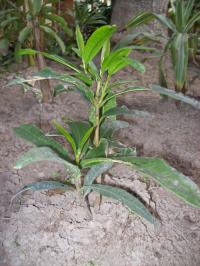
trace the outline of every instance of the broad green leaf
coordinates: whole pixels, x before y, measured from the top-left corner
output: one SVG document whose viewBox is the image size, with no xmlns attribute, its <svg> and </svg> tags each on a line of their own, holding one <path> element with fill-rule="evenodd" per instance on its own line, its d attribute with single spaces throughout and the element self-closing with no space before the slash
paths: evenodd
<svg viewBox="0 0 200 266">
<path fill-rule="evenodd" d="M 105 25 L 97 29 L 89 38 L 84 48 L 84 50 L 83 55 L 82 55 L 85 62 L 86 63 L 87 63 L 93 59 L 97 54 L 100 50 L 105 42 L 106 41 L 107 41 L 116 30 L 116 27 L 114 26 Z"/>
<path fill-rule="evenodd" d="M 151 89 L 156 92 L 162 95 L 164 95 L 174 99 L 188 104 L 198 109 L 200 109 L 200 102 L 190 97 L 183 95 L 185 94 L 175 92 L 174 90 L 167 89 L 159 86 L 157 85 L 151 85 Z"/>
<path fill-rule="evenodd" d="M 18 41 L 22 44 L 27 40 L 30 35 L 32 31 L 32 28 L 28 26 L 27 26 L 21 30 L 18 37 Z"/>
<path fill-rule="evenodd" d="M 78 73 L 82 72 L 73 64 L 69 62 L 65 59 L 57 55 L 53 55 L 45 52 L 42 52 L 31 49 L 21 49 L 17 51 L 16 50 L 16 55 L 22 56 L 25 55 L 34 55 L 41 54 L 49 59 L 50 59 L 61 64 L 66 66 L 70 68 L 71 69 L 72 69 Z"/>
<path fill-rule="evenodd" d="M 92 185 L 96 178 L 100 176 L 107 171 L 113 166 L 113 163 L 109 162 L 110 163 L 104 163 L 96 165 L 90 168 L 90 169 L 87 173 L 84 178 L 84 185 L 82 186 L 88 186 Z M 85 190 L 84 188 L 84 193 L 85 197 L 89 192 L 90 194 L 91 189 L 90 188 L 86 188 Z"/>
<path fill-rule="evenodd" d="M 182 174 L 168 164 L 168 163 L 161 159 L 157 158 L 135 157 L 120 157 L 119 160 L 130 163 L 133 167 L 141 172 L 150 176 L 163 187 L 171 191 L 184 200 L 188 203 L 196 207 L 200 207 L 200 191 L 197 185 L 188 177 Z"/>
<path fill-rule="evenodd" d="M 71 146 L 72 149 L 74 153 L 74 155 L 76 155 L 77 147 L 76 149 L 76 144 L 73 138 L 67 130 L 58 123 L 55 121 L 53 121 L 54 126 L 55 126 L 57 131 L 64 136 Z"/>
<path fill-rule="evenodd" d="M 64 159 L 68 159 L 69 158 L 67 150 L 64 148 L 58 143 L 51 138 L 44 135 L 44 133 L 38 128 L 37 127 L 30 124 L 23 124 L 18 127 L 15 127 L 13 130 L 15 134 L 19 137 L 24 139 L 39 147 L 45 147 L 43 146 L 49 147 L 55 151 L 57 153 Z"/>
<path fill-rule="evenodd" d="M 53 31 L 50 27 L 44 26 L 40 26 L 40 27 L 44 32 L 48 34 L 53 38 L 54 38 L 60 47 L 60 48 L 63 54 L 64 52 L 65 54 L 65 45 L 63 41 L 54 30 Z"/>
<path fill-rule="evenodd" d="M 151 214 L 147 208 L 145 207 L 143 203 L 139 201 L 136 197 L 129 193 L 125 190 L 107 185 L 98 184 L 94 184 L 96 185 L 92 185 L 88 187 L 104 196 L 109 197 L 115 199 L 119 201 L 123 204 L 125 205 L 132 211 L 136 214 L 145 219 L 149 222 L 153 224 L 154 224 L 156 219 Z"/>
<path fill-rule="evenodd" d="M 21 169 L 24 167 L 25 167 L 30 164 L 45 161 L 47 161 L 59 163 L 64 165 L 67 171 L 71 178 L 75 179 L 80 177 L 81 175 L 79 168 L 75 165 L 63 159 L 56 154 L 51 148 L 45 147 L 37 147 L 35 148 L 31 148 L 29 151 L 22 155 L 20 159 L 18 159 L 14 167 L 16 169 Z"/>
<path fill-rule="evenodd" d="M 80 56 L 82 56 L 84 49 L 85 46 L 83 36 L 80 30 L 79 26 L 77 26 L 76 29 L 76 40 L 80 54 Z"/>
</svg>

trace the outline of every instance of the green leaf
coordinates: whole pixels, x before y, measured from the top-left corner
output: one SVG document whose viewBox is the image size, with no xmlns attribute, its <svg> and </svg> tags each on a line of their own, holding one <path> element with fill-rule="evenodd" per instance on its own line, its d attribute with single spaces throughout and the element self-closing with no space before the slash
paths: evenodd
<svg viewBox="0 0 200 266">
<path fill-rule="evenodd" d="M 57 23 L 60 27 L 67 35 L 67 36 L 71 37 L 73 36 L 73 32 L 72 31 L 69 27 L 68 24 L 63 17 L 60 16 L 55 14 L 46 14 L 45 17 L 50 20 Z"/>
<path fill-rule="evenodd" d="M 63 41 L 58 35 L 55 31 L 50 28 L 46 26 L 40 26 L 40 27 L 44 32 L 48 34 L 53 38 L 54 38 L 60 47 L 60 48 L 63 54 L 64 52 L 65 54 L 65 45 Z"/>
<path fill-rule="evenodd" d="M 126 107 L 127 106 L 121 106 L 123 107 L 118 107 L 112 108 L 103 114 L 103 116 L 108 117 L 106 116 L 121 115 L 136 115 L 145 116 L 143 117 L 149 116 L 149 113 L 147 112 L 136 110 L 131 110 Z"/>
<path fill-rule="evenodd" d="M 164 95 L 174 99 L 188 104 L 198 109 L 200 109 L 200 102 L 190 97 L 183 95 L 185 94 L 175 92 L 174 90 L 167 89 L 159 86 L 157 85 L 151 85 L 151 89 L 156 92 L 162 95 Z"/>
<path fill-rule="evenodd" d="M 21 191 L 27 189 L 25 190 L 29 189 L 34 191 L 43 190 L 60 189 L 67 190 L 71 190 L 74 188 L 70 185 L 68 185 L 64 183 L 56 181 L 39 181 L 41 182 L 36 182 L 26 185 L 25 185 Z"/>
<path fill-rule="evenodd" d="M 196 13 L 189 21 L 186 26 L 184 30 L 184 32 L 189 32 L 191 30 L 195 23 L 199 21 L 200 19 L 200 11 Z"/>
<path fill-rule="evenodd" d="M 26 185 L 21 189 L 13 196 L 11 200 L 11 205 L 13 201 L 18 195 L 19 195 L 28 190 L 36 191 L 45 190 L 57 189 L 61 189 L 65 191 L 69 190 L 73 190 L 74 189 L 72 185 L 70 184 L 66 184 L 61 182 L 55 181 L 38 181 L 40 182 L 36 182 L 29 184 Z"/>
<path fill-rule="evenodd" d="M 129 65 L 133 67 L 133 68 L 142 73 L 145 73 L 145 66 L 137 60 L 133 59 L 129 59 L 131 58 L 127 59 L 129 63 Z"/>
<path fill-rule="evenodd" d="M 189 35 L 180 33 L 177 36 L 173 43 L 176 55 L 175 56 L 176 61 L 175 66 L 175 74 L 176 84 L 176 88 L 181 91 L 185 85 L 185 83 L 187 79 L 187 71 L 189 55 L 188 38 L 188 36 Z"/>
<path fill-rule="evenodd" d="M 125 85 L 129 83 L 134 83 L 138 81 L 139 80 L 118 80 L 116 81 L 109 86 L 110 89 L 117 87 L 120 87 L 121 85 Z"/>
<path fill-rule="evenodd" d="M 57 131 L 64 136 L 71 146 L 72 149 L 74 153 L 74 155 L 76 155 L 77 147 L 76 149 L 76 144 L 73 138 L 67 130 L 58 123 L 55 121 L 53 121 L 54 126 L 55 126 Z"/>
<path fill-rule="evenodd" d="M 122 157 L 118 159 L 130 163 L 133 167 L 141 172 L 150 176 L 157 182 L 162 186 L 166 188 L 171 191 L 184 200 L 193 206 L 200 207 L 200 191 L 197 185 L 193 181 L 176 170 L 163 160 L 158 158 L 133 157 Z"/>
<path fill-rule="evenodd" d="M 82 138 L 80 142 L 78 148 L 78 152 L 77 150 L 78 154 L 82 154 L 81 153 L 86 143 L 90 137 L 94 129 L 94 127 L 92 127 L 88 129 Z"/>
<path fill-rule="evenodd" d="M 67 170 L 67 171 L 71 178 L 75 179 L 80 177 L 81 175 L 79 168 L 71 163 L 63 159 L 56 154 L 51 148 L 45 147 L 37 147 L 31 149 L 23 155 L 22 155 L 20 159 L 18 159 L 14 167 L 16 169 L 21 169 L 26 166 L 30 164 L 38 162 L 47 161 L 59 163 L 65 165 L 65 167 Z"/>
<path fill-rule="evenodd" d="M 44 135 L 44 133 L 38 128 L 37 127 L 30 124 L 23 124 L 18 127 L 15 127 L 13 130 L 16 135 L 26 140 L 39 147 L 45 147 L 43 146 L 49 147 L 55 151 L 57 153 L 64 159 L 68 159 L 68 153 L 66 149 L 64 148 L 58 143 L 51 138 Z"/>
<path fill-rule="evenodd" d="M 143 64 L 136 60 L 124 57 L 125 58 L 117 57 L 116 59 L 111 62 L 108 68 L 108 71 L 109 75 L 112 75 L 116 73 L 120 70 L 129 65 L 136 69 L 138 71 L 143 73 L 145 72 L 145 68 Z"/>
<path fill-rule="evenodd" d="M 78 148 L 81 142 L 84 137 L 88 132 L 91 128 L 90 124 L 88 122 L 80 121 L 70 121 L 72 122 L 68 122 L 69 127 L 77 148 Z"/>
<path fill-rule="evenodd" d="M 108 151 L 106 151 L 108 147 L 108 140 L 103 138 L 101 140 L 100 138 L 100 143 L 98 147 L 94 147 L 90 149 L 89 150 L 86 154 L 84 158 L 84 159 L 88 159 L 102 157 L 106 157 L 106 152 Z"/>
<path fill-rule="evenodd" d="M 155 219 L 151 214 L 147 208 L 145 207 L 143 203 L 139 201 L 136 197 L 124 190 L 123 189 L 110 186 L 109 185 L 95 184 L 96 185 L 92 185 L 88 188 L 91 188 L 92 190 L 97 192 L 104 196 L 109 197 L 115 199 L 119 201 L 123 204 L 125 205 L 132 211 L 136 214 L 145 219 L 149 222 L 153 224 L 155 223 Z"/>
<path fill-rule="evenodd" d="M 151 20 L 156 19 L 162 24 L 166 27 L 170 29 L 174 32 L 176 32 L 176 27 L 171 20 L 169 20 L 166 16 L 153 13 L 149 12 L 142 12 L 131 19 L 126 26 L 126 27 L 130 28 L 131 27 L 137 27 L 146 24 L 151 21 Z"/>
<path fill-rule="evenodd" d="M 103 115 L 101 119 L 103 119 L 103 118 L 105 115 L 105 113 L 114 108 L 116 108 L 117 104 L 115 95 L 114 97 L 110 98 L 110 100 L 109 100 L 103 105 L 102 112 Z M 116 116 L 114 113 L 111 118 L 110 116 L 110 119 L 115 120 L 116 120 Z M 109 95 L 109 97 L 113 96 L 115 94 L 111 92 Z"/>
<path fill-rule="evenodd" d="M 102 138 L 108 138 L 108 139 L 112 137 L 113 133 L 118 130 L 121 129 L 129 127 L 129 123 L 125 122 L 126 121 L 114 120 L 107 120 L 103 123 L 102 124 L 100 128 L 100 134 Z"/>
<path fill-rule="evenodd" d="M 102 48 L 101 57 L 101 63 L 103 63 L 104 59 L 108 57 L 110 52 L 110 40 L 109 40 L 105 41 L 105 42 Z"/>
<path fill-rule="evenodd" d="M 84 186 L 88 186 L 92 185 L 96 178 L 100 176 L 108 170 L 113 166 L 113 163 L 109 162 L 110 163 L 104 163 L 96 165 L 90 168 L 90 169 L 86 175 L 85 174 L 84 181 Z M 90 193 L 91 189 L 89 188 L 85 189 L 84 190 L 84 196 L 85 196 Z"/>
<path fill-rule="evenodd" d="M 110 55 L 105 58 L 102 64 L 101 71 L 103 72 L 110 68 L 111 65 L 115 64 L 120 60 L 123 58 L 128 58 L 126 57 L 130 54 L 131 50 L 130 48 L 124 47 L 126 48 L 122 48 L 115 51 L 111 53 L 110 54 Z"/>
<path fill-rule="evenodd" d="M 69 62 L 65 59 L 59 56 L 50 54 L 45 52 L 42 52 L 31 49 L 21 49 L 17 51 L 16 50 L 16 55 L 22 56 L 25 55 L 34 55 L 41 54 L 49 59 L 50 59 L 61 64 L 66 66 L 72 69 L 78 73 L 81 73 L 81 71 L 73 64 Z"/>
<path fill-rule="evenodd" d="M 149 22 L 154 19 L 154 17 L 153 13 L 149 12 L 142 12 L 132 18 L 128 23 L 128 24 L 125 26 L 129 28 L 131 27 L 133 28 L 134 26 L 134 28 L 148 23 Z"/>
<path fill-rule="evenodd" d="M 21 30 L 18 37 L 18 41 L 22 44 L 28 39 L 32 31 L 32 28 L 28 26 L 27 26 Z"/>
<path fill-rule="evenodd" d="M 85 46 L 83 36 L 80 30 L 80 29 L 78 25 L 76 28 L 76 40 L 80 54 L 81 57 L 83 54 L 84 48 Z"/>
<path fill-rule="evenodd" d="M 100 50 L 105 42 L 106 41 L 110 38 L 112 34 L 116 31 L 116 27 L 114 26 L 105 25 L 97 29 L 89 38 L 85 46 L 84 50 L 83 55 L 82 55 L 85 62 L 86 63 L 87 63 L 93 59 L 97 54 Z"/>
<path fill-rule="evenodd" d="M 32 1 L 32 12 L 33 16 L 37 16 L 40 12 L 42 7 L 42 0 L 36 0 Z"/>
<path fill-rule="evenodd" d="M 110 156 L 109 154 L 109 158 L 116 158 L 122 156 L 136 156 L 137 152 L 136 154 L 136 148 L 127 147 L 127 146 L 123 144 L 118 142 L 119 141 L 109 140 L 109 149 L 112 149 L 112 152 Z"/>
<path fill-rule="evenodd" d="M 125 90 L 114 93 L 111 95 L 109 94 L 104 100 L 102 104 L 103 105 L 108 101 L 112 99 L 113 97 L 117 97 L 118 96 L 129 92 L 142 91 L 146 91 L 150 90 L 146 88 L 141 86 L 132 86 L 134 87 L 129 87 L 126 89 Z"/>
<path fill-rule="evenodd" d="M 66 89 L 68 88 L 64 88 L 66 87 L 62 84 L 59 84 L 55 86 L 54 89 L 53 96 L 55 97 L 59 94 L 63 92 L 69 91 Z"/>
</svg>

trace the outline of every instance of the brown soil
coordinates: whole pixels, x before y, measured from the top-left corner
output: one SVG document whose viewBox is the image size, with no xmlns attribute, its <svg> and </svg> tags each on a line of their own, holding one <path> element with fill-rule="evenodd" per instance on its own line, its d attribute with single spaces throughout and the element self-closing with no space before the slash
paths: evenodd
<svg viewBox="0 0 200 266">
<path fill-rule="evenodd" d="M 47 180 L 51 178 L 64 178 L 64 169 L 60 169 L 58 165 L 43 163 L 31 166 L 19 171 L 13 169 L 14 162 L 30 145 L 15 137 L 12 132 L 12 128 L 22 123 L 32 123 L 39 124 L 44 121 L 49 121 L 53 118 L 68 117 L 76 119 L 86 119 L 88 109 L 86 103 L 75 93 L 62 94 L 56 98 L 54 104 L 40 105 L 31 92 L 24 94 L 20 87 L 4 87 L 8 80 L 14 77 L 10 74 L 1 79 L 0 116 L 0 138 L 1 142 L 0 159 L 1 196 L 0 194 L 1 230 L 0 235 L 1 241 L 0 266 L 93 266 L 196 266 L 200 265 L 200 211 L 187 205 L 182 201 L 152 182 L 149 188 L 138 173 L 124 166 L 115 165 L 108 173 L 105 178 L 106 182 L 125 186 L 136 192 L 157 211 L 162 220 L 159 225 L 153 226 L 132 214 L 121 204 L 108 198 L 104 198 L 100 210 L 92 207 L 93 219 L 89 217 L 84 203 L 79 194 L 72 192 L 60 193 L 28 192 L 14 201 L 13 205 L 9 207 L 10 199 L 23 185 L 38 180 Z M 118 103 L 127 105 L 129 108 L 149 111 L 149 117 L 122 117 L 130 123 L 130 128 L 121 130 L 117 134 L 120 141 L 130 146 L 137 147 L 139 155 L 158 156 L 164 158 L 171 164 L 200 184 L 200 120 L 199 111 L 183 104 L 177 106 L 173 100 L 163 101 L 157 94 L 149 93 L 130 94 L 120 98 Z M 136 76 L 144 86 L 157 81 L 156 67 L 154 62 L 148 62 L 147 67 L 146 77 Z M 119 75 L 125 79 L 130 78 L 136 74 L 128 69 Z M 199 83 L 198 79 L 189 92 L 198 97 Z"/>
</svg>

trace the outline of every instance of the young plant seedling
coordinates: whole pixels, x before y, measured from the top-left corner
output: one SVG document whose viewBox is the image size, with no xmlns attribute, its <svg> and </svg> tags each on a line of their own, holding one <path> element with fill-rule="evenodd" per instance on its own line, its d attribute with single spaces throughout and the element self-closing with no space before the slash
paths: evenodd
<svg viewBox="0 0 200 266">
<path fill-rule="evenodd" d="M 93 190 L 103 196 L 110 197 L 118 200 L 128 207 L 134 213 L 144 218 L 151 223 L 155 223 L 155 218 L 140 200 L 132 194 L 122 189 L 106 184 L 102 184 L 100 177 L 116 163 L 125 164 L 134 168 L 146 176 L 150 177 L 162 186 L 173 192 L 180 197 L 193 206 L 200 207 L 200 192 L 197 186 L 187 177 L 180 173 L 170 166 L 164 160 L 157 158 L 137 157 L 134 149 L 125 147 L 112 139 L 113 132 L 118 129 L 127 127 L 129 123 L 116 120 L 116 115 L 133 112 L 124 107 L 117 107 L 116 102 L 116 97 L 124 93 L 131 92 L 144 91 L 148 89 L 140 86 L 129 86 L 130 81 L 120 80 L 113 82 L 111 78 L 122 69 L 129 65 L 138 71 L 144 72 L 145 68 L 141 63 L 129 57 L 131 49 L 126 47 L 113 50 L 110 49 L 110 41 L 112 34 L 116 31 L 116 27 L 107 25 L 99 28 L 95 31 L 85 43 L 82 35 L 78 27 L 76 29 L 76 38 L 78 48 L 74 49 L 82 62 L 80 69 L 60 57 L 53 55 L 45 54 L 46 56 L 67 66 L 74 71 L 73 75 L 64 74 L 58 73 L 50 69 L 46 69 L 38 73 L 36 77 L 43 78 L 52 78 L 66 82 L 71 85 L 71 89 L 81 94 L 88 103 L 90 107 L 89 117 L 87 121 L 70 121 L 66 127 L 53 120 L 53 123 L 58 133 L 63 136 L 70 145 L 72 152 L 70 153 L 52 138 L 46 135 L 38 128 L 29 124 L 25 124 L 18 127 L 14 128 L 14 132 L 20 137 L 32 143 L 36 146 L 23 155 L 16 163 L 15 168 L 20 169 L 32 163 L 43 161 L 49 161 L 64 164 L 68 172 L 68 183 L 55 181 L 37 182 L 26 186 L 22 189 L 30 189 L 34 190 L 58 188 L 66 189 L 73 187 L 82 192 L 86 198 Z M 99 66 L 93 61 L 99 52 L 101 52 Z M 27 50 L 20 53 L 37 53 L 37 51 Z M 87 170 L 85 176 L 83 173 Z"/>
</svg>

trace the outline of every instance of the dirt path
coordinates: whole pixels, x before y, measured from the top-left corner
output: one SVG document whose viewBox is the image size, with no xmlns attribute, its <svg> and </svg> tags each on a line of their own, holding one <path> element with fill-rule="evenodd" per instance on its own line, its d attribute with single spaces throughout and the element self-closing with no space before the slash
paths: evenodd
<svg viewBox="0 0 200 266">
<path fill-rule="evenodd" d="M 138 173 L 126 167 L 117 165 L 106 176 L 106 182 L 123 185 L 139 193 L 160 215 L 162 222 L 154 227 L 143 220 L 129 213 L 127 209 L 117 202 L 104 197 L 100 211 L 93 209 L 93 220 L 88 215 L 84 203 L 77 193 L 26 193 L 14 202 L 9 210 L 9 203 L 12 196 L 24 185 L 33 181 L 54 178 L 64 178 L 63 170 L 56 165 L 44 163 L 31 166 L 19 171 L 13 169 L 14 162 L 19 155 L 26 151 L 28 146 L 25 142 L 16 138 L 12 132 L 12 128 L 22 123 L 40 123 L 40 111 L 43 110 L 43 119 L 51 120 L 53 118 L 59 119 L 63 116 L 79 119 L 86 118 L 87 112 L 87 107 L 84 101 L 74 93 L 63 95 L 57 98 L 54 104 L 41 107 L 31 93 L 23 94 L 21 89 L 17 87 L 10 89 L 4 87 L 6 80 L 2 80 L 0 104 L 0 169 L 1 191 L 0 195 L 1 229 L 0 235 L 1 241 L 0 266 L 93 266 L 200 266 L 200 211 L 187 205 L 170 193 L 151 182 L 149 189 Z M 184 105 L 178 108 L 173 101 L 162 102 L 156 94 L 133 94 L 120 98 L 119 102 L 131 108 L 149 111 L 150 117 L 122 117 L 130 122 L 130 128 L 122 130 L 117 134 L 121 141 L 132 146 L 137 146 L 140 155 L 159 156 L 166 159 L 173 165 L 194 179 L 200 184 L 200 120 L 199 111 Z M 149 63 L 148 70 L 150 80 L 139 77 L 143 84 L 156 81 L 156 73 Z M 125 78 L 132 78 L 133 72 L 126 71 L 120 74 Z"/>
</svg>

